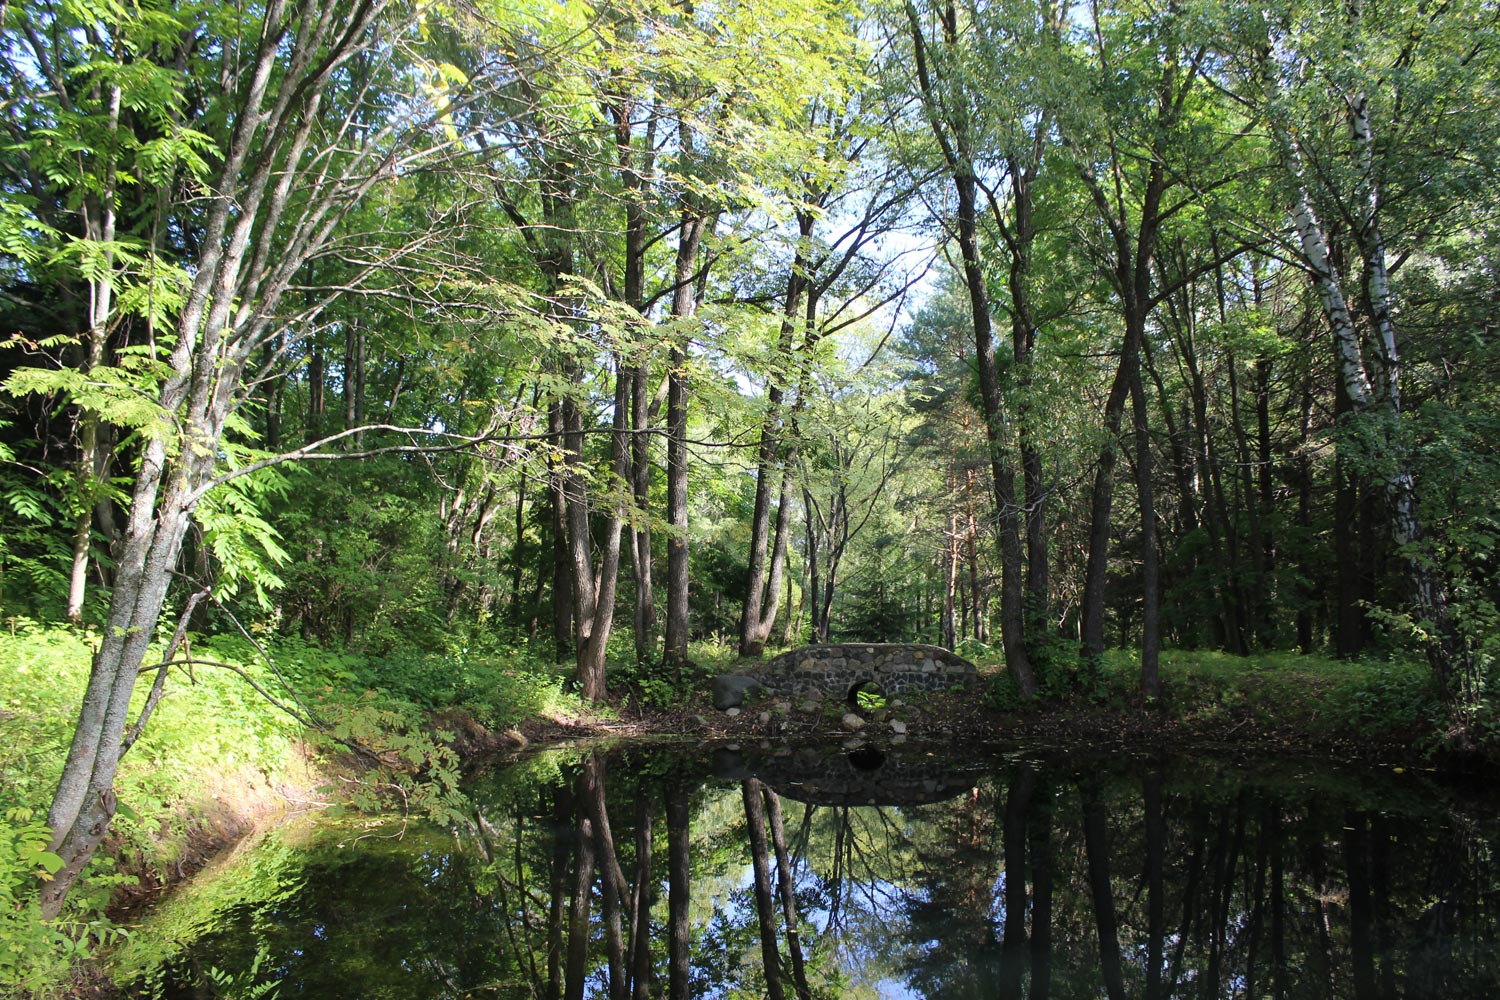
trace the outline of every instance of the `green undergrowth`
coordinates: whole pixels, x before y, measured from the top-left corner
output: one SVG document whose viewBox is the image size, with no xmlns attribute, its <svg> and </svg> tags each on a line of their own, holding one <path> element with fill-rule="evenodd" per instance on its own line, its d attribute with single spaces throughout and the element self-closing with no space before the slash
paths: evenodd
<svg viewBox="0 0 1500 1000">
<path fill-rule="evenodd" d="M 611 656 L 607 676 L 608 689 L 641 706 L 654 709 L 669 709 L 679 707 L 707 688 L 714 675 L 736 669 L 742 662 L 732 646 L 710 642 L 690 643 L 688 661 L 679 668 L 667 666 L 659 662 L 636 663 L 632 648 Z"/>
<path fill-rule="evenodd" d="M 233 670 L 208 663 L 226 663 L 265 684 L 271 681 L 262 669 L 207 639 L 191 646 L 196 666 L 173 669 L 164 695 L 142 737 L 123 760 L 116 784 L 119 805 L 109 841 L 69 897 L 69 908 L 56 924 L 42 925 L 34 898 L 37 880 L 56 868 L 57 860 L 43 850 L 50 835 L 42 823 L 65 758 L 98 634 L 11 618 L 0 635 L 0 888 L 0 985 L 39 996 L 57 992 L 72 966 L 100 941 L 119 934 L 102 915 L 113 892 L 136 879 L 121 870 L 144 873 L 172 870 L 190 847 L 194 818 L 233 808 L 249 787 L 269 788 L 287 782 L 301 727 L 261 699 Z M 134 710 L 138 713 L 155 673 L 140 680 Z"/>
<path fill-rule="evenodd" d="M 1327 739 L 1345 739 L 1373 745 L 1400 741 L 1419 751 L 1439 750 L 1444 726 L 1439 694 L 1425 665 L 1409 661 L 1347 661 L 1288 652 L 1263 653 L 1245 657 L 1210 651 L 1164 649 L 1159 660 L 1163 694 L 1156 707 L 1166 718 L 1207 730 L 1246 724 Z M 1139 653 L 1133 650 L 1111 650 L 1094 666 L 1058 657 L 1039 674 L 1043 705 L 1088 704 L 1106 708 L 1138 707 L 1141 703 Z M 1003 671 L 994 675 L 990 692 L 993 706 L 1007 712 L 1024 708 L 1012 678 Z"/>
<path fill-rule="evenodd" d="M 61 996 L 71 968 L 102 942 L 120 934 L 104 917 L 105 906 L 124 884 L 178 870 L 185 854 L 200 850 L 215 831 L 238 832 L 284 807 L 283 795 L 362 808 L 391 806 L 445 820 L 459 808 L 458 761 L 445 720 L 466 715 L 492 731 L 512 727 L 531 717 L 579 715 L 581 703 L 565 690 L 563 672 L 504 647 L 392 652 L 378 656 L 325 650 L 292 638 L 256 643 L 240 635 L 193 637 L 183 658 L 194 662 L 170 667 L 164 695 L 142 737 L 123 760 L 116 785 L 119 806 L 110 839 L 70 896 L 67 914 L 50 926 L 40 922 L 34 890 L 58 861 L 46 852 L 45 813 L 66 756 L 98 632 L 13 617 L 0 621 L 0 995 Z M 137 681 L 135 717 L 157 673 L 148 669 Z"/>
</svg>

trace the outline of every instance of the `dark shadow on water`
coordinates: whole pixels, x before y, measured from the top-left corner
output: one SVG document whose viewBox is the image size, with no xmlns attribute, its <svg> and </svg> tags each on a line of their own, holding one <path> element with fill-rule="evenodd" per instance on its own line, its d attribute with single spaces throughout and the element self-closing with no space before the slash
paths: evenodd
<svg viewBox="0 0 1500 1000">
<path fill-rule="evenodd" d="M 878 771 L 884 764 L 887 756 L 877 748 L 867 745 L 863 745 L 848 751 L 846 755 L 849 763 L 855 770 L 867 772 Z"/>
</svg>

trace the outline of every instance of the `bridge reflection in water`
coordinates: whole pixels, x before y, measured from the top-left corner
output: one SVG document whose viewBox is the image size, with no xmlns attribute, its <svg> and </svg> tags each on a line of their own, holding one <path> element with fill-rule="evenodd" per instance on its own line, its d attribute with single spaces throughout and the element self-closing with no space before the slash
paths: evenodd
<svg viewBox="0 0 1500 1000">
<path fill-rule="evenodd" d="M 1211 997 L 1388 998 L 1500 996 L 1500 873 L 1496 801 L 1453 794 L 1414 777 L 1286 765 L 1253 770 L 1201 761 L 941 759 L 909 744 L 702 752 L 665 750 L 537 756 L 478 778 L 462 831 L 408 828 L 400 839 L 352 841 L 345 830 L 306 833 L 245 856 L 206 891 L 220 909 L 187 919 L 165 907 L 124 946 L 121 969 L 141 968 L 147 942 L 180 936 L 157 972 L 164 997 L 208 996 L 201 969 L 276 980 L 278 997 L 478 997 L 527 998 L 848 997 L 1207 998 Z"/>
<path fill-rule="evenodd" d="M 910 744 L 892 745 L 856 740 L 842 747 L 806 746 L 746 754 L 737 750 L 719 749 L 714 756 L 714 776 L 736 781 L 752 776 L 785 797 L 813 806 L 917 806 L 946 801 L 971 792 L 989 771 L 989 765 L 976 759 L 962 764 L 936 752 Z"/>
</svg>

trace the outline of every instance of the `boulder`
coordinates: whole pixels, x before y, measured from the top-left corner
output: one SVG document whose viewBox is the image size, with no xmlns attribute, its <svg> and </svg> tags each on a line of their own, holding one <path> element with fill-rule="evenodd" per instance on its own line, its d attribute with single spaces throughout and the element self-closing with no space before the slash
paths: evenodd
<svg viewBox="0 0 1500 1000">
<path fill-rule="evenodd" d="M 715 708 L 721 711 L 740 707 L 746 698 L 763 693 L 766 689 L 759 679 L 745 675 L 735 674 L 728 674 L 715 677 L 712 683 L 712 701 Z"/>
</svg>

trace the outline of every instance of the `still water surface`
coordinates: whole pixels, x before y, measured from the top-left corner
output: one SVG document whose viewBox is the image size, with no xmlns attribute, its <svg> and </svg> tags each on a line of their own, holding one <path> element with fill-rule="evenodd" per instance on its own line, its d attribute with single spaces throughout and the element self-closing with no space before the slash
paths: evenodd
<svg viewBox="0 0 1500 1000">
<path fill-rule="evenodd" d="M 612 752 L 575 749 L 539 754 L 476 777 L 464 828 L 390 827 L 362 837 L 346 823 L 324 821 L 280 830 L 159 909 L 136 933 L 117 965 L 135 995 L 172 997 L 465 998 L 629 997 L 938 998 L 1500 997 L 1500 869 L 1495 858 L 1500 801 L 1480 791 L 1439 786 L 1417 775 L 1285 764 L 1245 767 L 1198 760 L 1082 759 L 1031 752 L 946 758 L 921 747 L 710 750 L 677 745 Z"/>
</svg>

